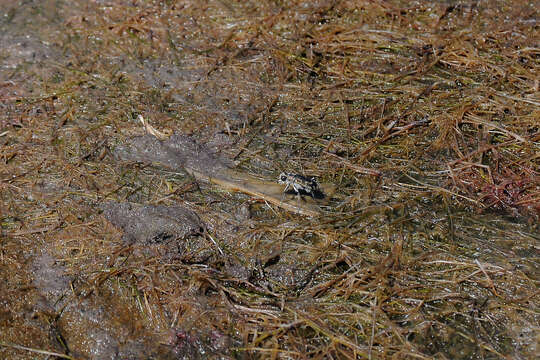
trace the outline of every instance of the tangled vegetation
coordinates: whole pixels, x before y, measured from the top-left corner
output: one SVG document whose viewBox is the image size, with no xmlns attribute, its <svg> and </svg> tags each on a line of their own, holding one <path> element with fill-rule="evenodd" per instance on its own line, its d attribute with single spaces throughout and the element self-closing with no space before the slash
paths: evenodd
<svg viewBox="0 0 540 360">
<path fill-rule="evenodd" d="M 488 0 L 470 1 L 337 0 L 317 1 L 240 1 L 59 0 L 0 2 L 0 205 L 0 357 L 8 359 L 194 359 L 198 358 L 349 359 L 485 359 L 534 358 L 538 351 L 539 298 L 540 130 L 538 2 L 530 1 Z M 282 171 L 314 177 L 333 192 L 317 204 L 321 215 L 309 216 L 293 213 L 263 199 L 208 183 L 178 165 L 120 159 L 117 151 L 145 133 L 139 114 L 160 134 L 189 136 L 197 168 L 209 167 L 199 157 L 209 151 L 249 178 L 275 182 Z"/>
</svg>

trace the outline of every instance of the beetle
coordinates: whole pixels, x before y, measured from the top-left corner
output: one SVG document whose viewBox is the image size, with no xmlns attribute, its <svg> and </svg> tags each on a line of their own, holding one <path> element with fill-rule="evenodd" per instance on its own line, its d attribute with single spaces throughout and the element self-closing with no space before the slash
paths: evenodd
<svg viewBox="0 0 540 360">
<path fill-rule="evenodd" d="M 278 178 L 278 183 L 286 185 L 284 191 L 286 194 L 288 191 L 292 191 L 300 197 L 303 195 L 308 195 L 314 198 L 322 198 L 323 195 L 315 178 L 311 177 L 307 177 L 300 175 L 286 172 L 282 172 Z"/>
</svg>

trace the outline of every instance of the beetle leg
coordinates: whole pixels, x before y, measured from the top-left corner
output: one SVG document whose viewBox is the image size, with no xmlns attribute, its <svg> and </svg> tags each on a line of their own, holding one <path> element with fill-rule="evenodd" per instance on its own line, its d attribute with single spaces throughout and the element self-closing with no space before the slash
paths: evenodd
<svg viewBox="0 0 540 360">
<path fill-rule="evenodd" d="M 286 183 L 286 186 L 284 190 L 282 191 L 285 193 L 286 193 L 290 186 L 290 183 Z"/>
<path fill-rule="evenodd" d="M 293 187 L 296 192 L 296 196 L 298 200 L 303 200 L 303 198 L 300 192 L 301 188 L 301 186 L 297 184 L 293 184 Z"/>
</svg>

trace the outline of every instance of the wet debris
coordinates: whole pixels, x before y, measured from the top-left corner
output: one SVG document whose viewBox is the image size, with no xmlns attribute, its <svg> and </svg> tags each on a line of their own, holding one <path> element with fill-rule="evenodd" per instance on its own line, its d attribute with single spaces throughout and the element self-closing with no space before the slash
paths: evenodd
<svg viewBox="0 0 540 360">
<path fill-rule="evenodd" d="M 136 161 L 150 163 L 157 163 L 172 169 L 186 169 L 189 173 L 190 170 L 202 173 L 208 176 L 218 176 L 224 173 L 231 165 L 227 160 L 213 153 L 206 147 L 197 143 L 190 137 L 182 134 L 176 133 L 169 138 L 163 141 L 150 134 L 133 138 L 127 143 L 115 149 L 115 153 L 121 160 Z"/>
<path fill-rule="evenodd" d="M 48 297 L 52 297 L 57 298 L 61 296 L 69 290 L 70 282 L 73 281 L 73 277 L 67 275 L 63 266 L 52 256 L 49 253 L 46 249 L 41 249 L 40 254 L 33 259 L 32 266 L 32 271 L 34 275 L 33 285 L 38 289 L 40 293 Z"/>
<path fill-rule="evenodd" d="M 129 359 L 176 359 L 170 350 L 159 345 L 159 337 L 153 334 L 150 329 L 141 326 L 144 321 L 133 307 L 124 305 L 116 292 L 101 289 L 100 298 L 96 297 L 80 298 L 79 302 L 71 302 L 62 310 L 62 315 L 57 322 L 57 328 L 74 359 L 101 359 L 106 360 Z"/>
<path fill-rule="evenodd" d="M 185 329 L 177 328 L 172 328 L 170 332 L 168 340 L 164 345 L 169 348 L 174 355 L 176 359 L 203 359 L 212 354 L 216 355 L 219 354 L 223 355 L 229 352 L 229 348 L 232 342 L 230 337 L 217 330 L 213 330 L 207 333 L 196 330 L 186 331 Z"/>
<path fill-rule="evenodd" d="M 167 242 L 176 239 L 183 239 L 189 236 L 201 234 L 203 231 L 203 225 L 196 213 L 184 207 L 179 206 L 165 207 L 167 206 L 143 205 L 143 206 L 125 202 L 125 203 L 110 201 L 103 204 L 104 215 L 110 222 L 119 227 L 124 231 L 123 237 L 126 242 L 132 244 L 134 243 L 147 245 Z"/>
<path fill-rule="evenodd" d="M 108 221 L 124 231 L 123 239 L 126 244 L 137 246 L 144 251 L 157 251 L 165 259 L 179 259 L 184 262 L 195 263 L 205 262 L 214 252 L 211 247 L 212 243 L 207 241 L 203 235 L 205 227 L 196 213 L 182 206 L 169 206 L 141 205 L 109 201 L 102 205 L 104 215 Z"/>
</svg>

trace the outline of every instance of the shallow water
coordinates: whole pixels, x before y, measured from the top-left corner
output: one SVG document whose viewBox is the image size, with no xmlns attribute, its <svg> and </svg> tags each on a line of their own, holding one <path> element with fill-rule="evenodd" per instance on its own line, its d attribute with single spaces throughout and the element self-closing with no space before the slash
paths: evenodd
<svg viewBox="0 0 540 360">
<path fill-rule="evenodd" d="M 77 359 L 303 358 L 366 358 L 411 357 L 469 359 L 533 358 L 537 351 L 539 257 L 538 214 L 538 173 L 534 168 L 538 140 L 534 39 L 539 29 L 530 24 L 538 12 L 526 3 L 502 1 L 467 4 L 432 2 L 417 5 L 399 1 L 292 4 L 235 2 L 32 1 L 17 3 L 0 1 L 0 357 L 14 359 L 45 357 L 42 350 Z M 327 197 L 323 200 L 291 197 L 275 179 L 282 171 L 317 177 Z M 160 133 L 173 135 L 160 139 L 150 135 L 138 120 L 139 114 Z"/>
</svg>

